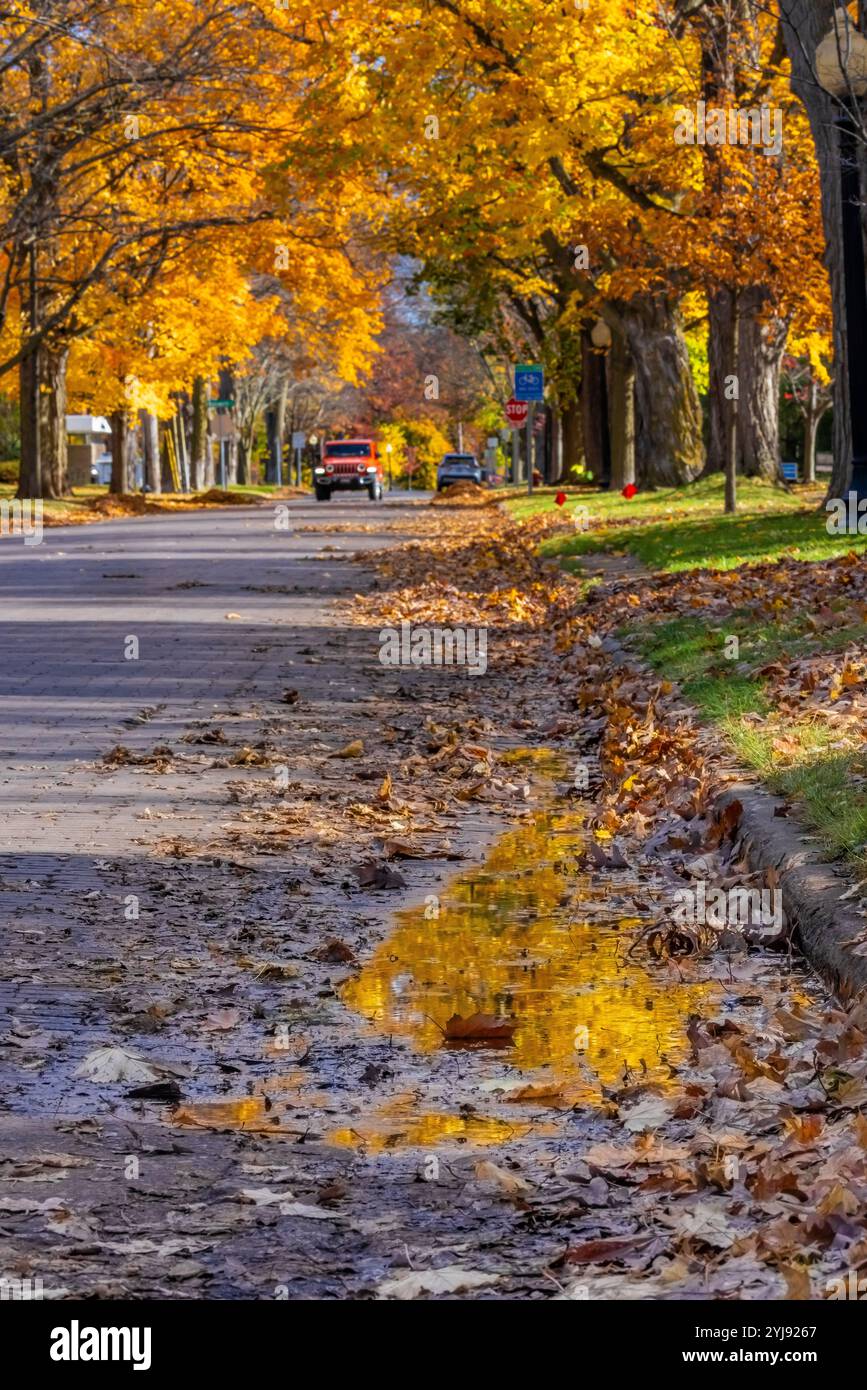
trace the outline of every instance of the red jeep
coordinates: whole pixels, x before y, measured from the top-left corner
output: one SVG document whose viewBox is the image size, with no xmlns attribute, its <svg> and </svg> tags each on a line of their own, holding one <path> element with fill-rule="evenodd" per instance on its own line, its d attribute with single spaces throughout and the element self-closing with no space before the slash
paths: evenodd
<svg viewBox="0 0 867 1390">
<path fill-rule="evenodd" d="M 378 455 L 377 442 L 371 438 L 352 438 L 324 442 L 321 464 L 314 468 L 314 480 L 316 500 L 330 500 L 334 489 L 366 489 L 371 501 L 380 501 L 383 493 L 383 467 Z"/>
</svg>

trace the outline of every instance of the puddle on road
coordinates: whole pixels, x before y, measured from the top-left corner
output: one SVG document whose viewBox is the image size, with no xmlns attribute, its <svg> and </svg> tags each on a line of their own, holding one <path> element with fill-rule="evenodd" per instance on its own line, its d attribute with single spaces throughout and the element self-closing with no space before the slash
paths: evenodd
<svg viewBox="0 0 867 1390">
<path fill-rule="evenodd" d="M 445 1142 L 496 1146 L 527 1135 L 556 1135 L 570 1106 L 600 1106 L 601 1088 L 621 1085 L 628 1079 L 666 1086 L 672 1067 L 688 1059 L 691 1049 L 685 1032 L 689 1016 L 714 1006 L 722 991 L 714 981 L 679 981 L 675 970 L 626 956 L 638 919 L 617 917 L 616 900 L 642 893 L 642 885 L 625 873 L 609 884 L 592 878 L 577 865 L 588 836 L 578 804 L 553 801 L 555 780 L 564 776 L 563 763 L 547 751 L 522 754 L 548 805 L 502 835 L 483 862 L 456 877 L 438 898 L 396 913 L 394 930 L 342 992 L 343 1002 L 384 1037 L 408 1039 L 416 1056 L 396 1053 L 393 1065 L 399 1092 L 378 1103 L 372 1099 L 337 1129 L 322 1124 L 335 1101 L 306 1091 L 303 1071 L 278 1087 L 272 1080 L 256 1084 L 256 1094 L 241 1099 L 186 1104 L 173 1114 L 173 1122 L 277 1134 L 317 1128 L 328 1142 L 374 1151 L 405 1146 L 433 1147 Z M 443 1041 L 442 1029 L 452 1014 L 509 1016 L 517 1025 L 509 1047 L 455 1048 Z M 581 919 L 581 903 L 592 902 L 597 913 Z"/>
<path fill-rule="evenodd" d="M 255 1082 L 254 1093 L 248 1096 L 216 1100 L 183 1102 L 172 1111 L 171 1120 L 173 1124 L 186 1127 L 242 1130 L 255 1133 L 302 1133 L 304 1125 L 296 1116 L 298 1105 L 313 1108 L 329 1104 L 327 1096 L 311 1093 L 303 1094 L 308 1079 L 302 1070 L 261 1078 Z"/>
<path fill-rule="evenodd" d="M 397 914 L 397 928 L 343 992 L 344 1001 L 375 1024 L 381 1033 L 409 1035 L 423 1052 L 443 1047 L 442 1028 L 452 1014 L 467 1016 L 477 1012 L 511 1016 L 518 1021 L 513 1046 L 498 1051 L 501 1058 L 524 1072 L 547 1067 L 573 1088 L 581 1079 L 580 1054 L 604 1086 L 623 1080 L 624 1068 L 647 1073 L 646 1080 L 663 1080 L 667 1073 L 662 1054 L 675 1063 L 688 1055 L 685 1021 L 707 995 L 707 985 L 674 983 L 668 971 L 652 975 L 638 962 L 624 959 L 636 918 L 614 922 L 572 921 L 563 900 L 574 882 L 575 860 L 585 838 L 578 814 L 542 813 L 501 837 L 482 866 L 459 877 L 442 897 L 438 917 L 428 917 L 424 906 Z M 586 1049 L 579 1049 L 582 1028 L 590 1035 Z"/>
<path fill-rule="evenodd" d="M 488 1115 L 458 1114 L 443 1112 L 417 1112 L 417 1099 L 413 1093 L 406 1093 L 379 1108 L 375 1113 L 347 1127 L 330 1132 L 327 1137 L 328 1142 L 349 1147 L 363 1147 L 370 1153 L 401 1147 L 422 1147 L 427 1149 L 446 1142 L 468 1143 L 480 1145 L 496 1145 L 520 1138 L 532 1131 L 538 1134 L 540 1126 L 517 1118 L 514 1123 Z"/>
<path fill-rule="evenodd" d="M 631 1071 L 634 1079 L 666 1085 L 671 1065 L 685 1061 L 691 1051 L 685 1031 L 688 1018 L 719 997 L 719 987 L 712 982 L 679 982 L 670 970 L 625 957 L 637 918 L 580 919 L 580 901 L 627 898 L 642 887 L 630 878 L 611 884 L 593 883 L 576 865 L 587 836 L 580 811 L 566 804 L 536 814 L 502 836 L 482 864 L 456 877 L 437 901 L 397 913 L 395 930 L 342 993 L 343 1001 L 385 1036 L 409 1038 L 422 1055 L 453 1051 L 440 1031 L 453 1014 L 485 1013 L 510 1017 L 517 1023 L 511 1047 L 473 1049 L 469 1062 L 476 1085 L 475 1104 L 514 1111 L 514 1119 L 424 1109 L 424 1087 L 328 1135 L 330 1141 L 375 1149 L 399 1143 L 429 1145 L 448 1138 L 495 1144 L 528 1132 L 554 1132 L 539 1111 L 600 1102 L 600 1087 L 622 1084 Z"/>
</svg>

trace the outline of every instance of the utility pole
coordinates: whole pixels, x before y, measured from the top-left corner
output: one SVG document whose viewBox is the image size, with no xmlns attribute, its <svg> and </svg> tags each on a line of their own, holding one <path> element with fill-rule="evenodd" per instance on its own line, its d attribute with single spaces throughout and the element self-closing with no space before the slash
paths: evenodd
<svg viewBox="0 0 867 1390">
<path fill-rule="evenodd" d="M 733 292 L 732 341 L 730 379 L 731 398 L 730 402 L 729 431 L 726 454 L 725 493 L 724 510 L 725 514 L 735 514 L 737 505 L 736 486 L 738 454 L 739 398 L 739 351 L 740 329 L 740 302 L 739 291 L 736 286 Z"/>
<path fill-rule="evenodd" d="M 29 305 L 30 327 L 34 342 L 29 358 L 28 379 L 31 419 L 31 477 L 29 486 L 21 479 L 20 493 L 26 486 L 28 495 L 41 498 L 43 493 L 40 407 L 41 403 L 40 388 L 40 350 L 35 338 L 39 324 L 39 305 L 36 238 L 34 233 L 29 245 Z"/>
</svg>

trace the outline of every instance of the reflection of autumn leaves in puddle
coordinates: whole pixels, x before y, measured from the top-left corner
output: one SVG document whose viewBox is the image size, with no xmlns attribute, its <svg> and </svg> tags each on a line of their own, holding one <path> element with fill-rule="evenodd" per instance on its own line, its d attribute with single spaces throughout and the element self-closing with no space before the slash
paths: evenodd
<svg viewBox="0 0 867 1390">
<path fill-rule="evenodd" d="M 171 1119 L 173 1124 L 192 1127 L 220 1129 L 228 1128 L 256 1132 L 277 1132 L 282 1128 L 280 1112 L 267 1105 L 263 1097 L 254 1096 L 222 1101 L 193 1102 L 181 1105 L 172 1112 Z"/>
<path fill-rule="evenodd" d="M 306 1079 L 301 1071 L 265 1078 L 256 1083 L 256 1094 L 245 1097 L 182 1103 L 171 1112 L 171 1123 L 183 1126 L 216 1129 L 234 1129 L 252 1132 L 277 1134 L 297 1131 L 297 1124 L 287 1125 L 287 1110 L 291 1119 L 294 1107 L 299 1104 L 301 1088 Z M 313 1106 L 327 1104 L 326 1097 L 308 1094 L 303 1097 L 303 1104 Z"/>
<path fill-rule="evenodd" d="M 564 900 L 573 884 L 575 855 L 585 840 L 578 813 L 568 811 L 539 814 L 501 837 L 482 867 L 459 876 L 440 903 L 439 915 L 426 917 L 424 906 L 397 914 L 397 928 L 343 993 L 344 1000 L 384 1034 L 409 1036 L 423 1053 L 443 1047 L 441 1028 L 452 1014 L 488 1013 L 517 1019 L 514 1047 L 478 1055 L 479 1079 L 514 1067 L 523 1071 L 522 1086 L 538 1080 L 561 1087 L 564 1102 L 599 1100 L 598 1086 L 621 1082 L 627 1068 L 649 1080 L 667 1081 L 666 1060 L 676 1064 L 687 1056 L 686 1019 L 714 989 L 713 985 L 678 983 L 667 970 L 647 971 L 640 962 L 624 959 L 623 923 L 572 921 Z M 418 1119 L 447 1138 L 455 1133 L 472 1140 L 475 1121 L 465 1129 L 459 1117 L 435 1115 Z M 487 1081 L 484 1100 L 496 1099 L 492 1081 Z M 515 1126 L 526 1118 L 526 1111 L 516 1107 Z M 331 1137 L 349 1143 L 346 1129 Z M 378 1130 L 387 1113 L 384 1109 L 373 1127 Z M 428 1142 L 414 1136 L 402 1142 Z"/>
<path fill-rule="evenodd" d="M 438 1112 L 416 1113 L 417 1100 L 413 1094 L 398 1097 L 354 1125 L 331 1132 L 328 1136 L 329 1142 L 352 1147 L 362 1145 L 371 1152 L 398 1147 L 412 1146 L 429 1147 L 446 1141 L 465 1142 L 483 1145 L 499 1144 L 521 1137 L 531 1130 L 538 1132 L 539 1126 L 518 1118 L 513 1123 L 488 1116 L 464 1116 Z"/>
</svg>

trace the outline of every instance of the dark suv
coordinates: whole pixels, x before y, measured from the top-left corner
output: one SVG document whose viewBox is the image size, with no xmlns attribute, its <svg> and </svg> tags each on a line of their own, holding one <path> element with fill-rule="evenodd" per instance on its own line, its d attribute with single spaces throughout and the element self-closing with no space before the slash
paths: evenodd
<svg viewBox="0 0 867 1390">
<path fill-rule="evenodd" d="M 453 483 L 469 481 L 481 485 L 484 479 L 482 467 L 474 455 L 467 453 L 455 453 L 446 454 L 438 467 L 437 478 L 437 490 L 439 491 Z"/>
</svg>

